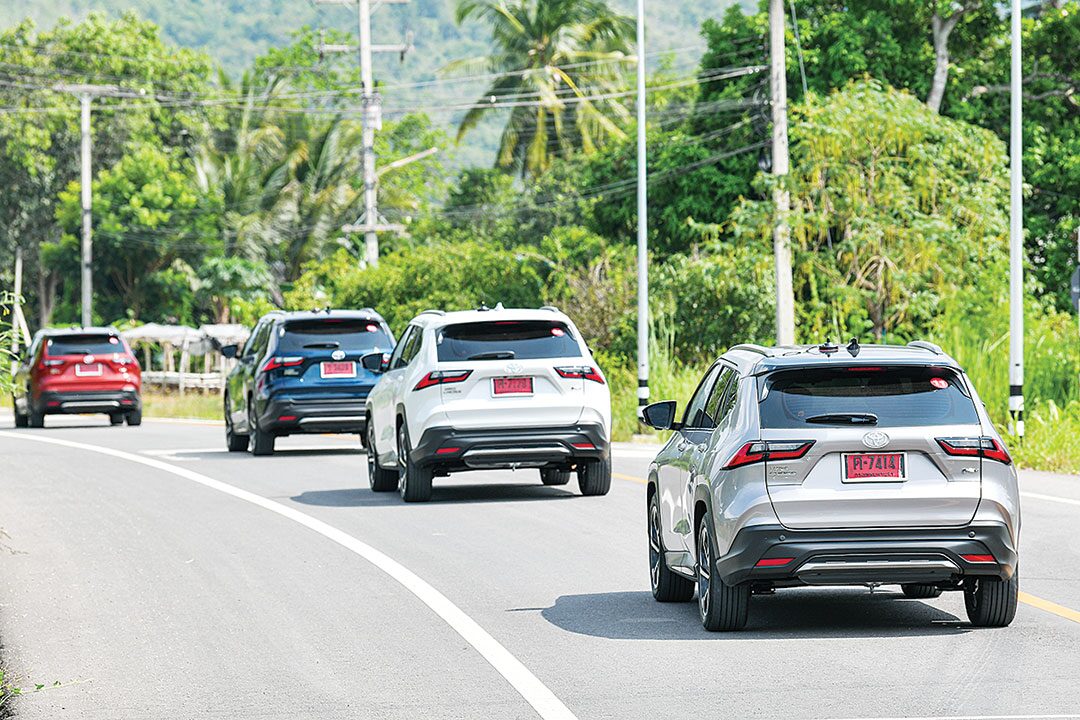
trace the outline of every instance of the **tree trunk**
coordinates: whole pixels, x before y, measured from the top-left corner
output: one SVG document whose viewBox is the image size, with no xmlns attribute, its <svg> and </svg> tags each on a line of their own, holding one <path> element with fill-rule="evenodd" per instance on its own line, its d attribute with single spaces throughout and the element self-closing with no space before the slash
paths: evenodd
<svg viewBox="0 0 1080 720">
<path fill-rule="evenodd" d="M 948 43 L 949 37 L 964 10 L 957 10 L 945 19 L 935 12 L 931 19 L 935 64 L 930 91 L 925 104 L 936 113 L 939 113 L 948 79 L 949 65 L 949 56 Z"/>
</svg>

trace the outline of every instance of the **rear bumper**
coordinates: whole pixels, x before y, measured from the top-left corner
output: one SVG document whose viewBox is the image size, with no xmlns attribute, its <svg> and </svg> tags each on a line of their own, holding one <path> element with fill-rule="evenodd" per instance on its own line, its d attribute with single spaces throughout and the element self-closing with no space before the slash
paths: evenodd
<svg viewBox="0 0 1080 720">
<path fill-rule="evenodd" d="M 447 427 L 433 428 L 426 431 L 410 455 L 420 466 L 436 466 L 440 472 L 467 470 L 510 468 L 541 468 L 550 467 L 569 468 L 582 461 L 601 459 L 610 455 L 610 446 L 602 426 L 597 424 L 581 424 L 567 427 L 515 429 L 504 428 L 459 430 Z"/>
<path fill-rule="evenodd" d="M 288 397 L 279 397 L 268 400 L 259 418 L 260 427 L 278 435 L 313 433 L 363 433 L 366 428 L 367 416 L 364 396 L 342 399 L 338 398 L 328 399 Z"/>
<path fill-rule="evenodd" d="M 37 409 L 44 414 L 111 413 L 137 410 L 142 406 L 138 391 L 74 391 L 68 392 L 42 391 L 37 401 Z"/>
<path fill-rule="evenodd" d="M 941 529 L 820 530 L 791 530 L 777 525 L 748 527 L 739 532 L 728 553 L 717 564 L 717 570 L 729 585 L 751 580 L 779 584 L 799 584 L 930 583 L 953 584 L 965 577 L 977 576 L 1009 579 L 1015 571 L 1018 551 L 1006 525 L 993 523 Z M 792 558 L 782 566 L 757 567 L 760 560 Z M 969 562 L 963 555 L 992 555 L 995 562 Z"/>
</svg>

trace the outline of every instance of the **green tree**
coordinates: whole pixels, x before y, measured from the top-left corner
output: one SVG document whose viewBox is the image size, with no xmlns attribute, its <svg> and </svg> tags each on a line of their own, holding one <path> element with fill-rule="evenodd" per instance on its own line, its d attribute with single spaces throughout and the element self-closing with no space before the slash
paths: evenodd
<svg viewBox="0 0 1080 720">
<path fill-rule="evenodd" d="M 626 88 L 622 64 L 627 60 L 634 26 L 631 18 L 616 13 L 602 0 L 458 0 L 457 23 L 473 18 L 486 22 L 491 29 L 493 51 L 487 56 L 449 63 L 444 71 L 467 70 L 493 73 L 495 80 L 463 118 L 458 129 L 459 142 L 486 114 L 503 106 L 511 108 L 500 139 L 497 166 L 525 174 L 543 173 L 553 157 L 566 156 L 578 150 L 590 152 L 608 139 L 626 136 L 620 125 L 630 116 L 619 92 Z"/>
<path fill-rule="evenodd" d="M 1007 218 L 1007 166 L 1003 144 L 989 131 L 936 115 L 914 96 L 864 80 L 822 98 L 813 95 L 793 112 L 791 189 L 793 208 L 791 224 L 796 247 L 795 268 L 799 325 L 805 339 L 844 335 L 910 338 L 920 335 L 935 322 L 946 298 L 1003 283 Z M 746 200 L 735 212 L 731 220 L 736 241 L 761 242 L 770 236 L 772 222 L 771 202 Z M 773 177 L 764 175 L 759 181 L 766 185 Z"/>
</svg>

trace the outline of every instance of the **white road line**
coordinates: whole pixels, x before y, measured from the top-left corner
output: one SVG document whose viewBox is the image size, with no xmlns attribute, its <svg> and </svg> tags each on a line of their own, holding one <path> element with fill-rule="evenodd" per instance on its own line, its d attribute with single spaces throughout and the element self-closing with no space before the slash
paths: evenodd
<svg viewBox="0 0 1080 720">
<path fill-rule="evenodd" d="M 1026 491 L 1021 491 L 1020 496 L 1025 497 L 1073 505 L 1080 506 L 1080 500 L 1076 499 L 1030 492 Z"/>
<path fill-rule="evenodd" d="M 375 548 L 336 528 L 296 509 L 190 470 L 154 459 L 111 448 L 48 437 L 0 431 L 0 437 L 46 443 L 97 453 L 141 464 L 194 482 L 273 512 L 308 528 L 360 556 L 397 581 L 431 609 L 489 662 L 534 709 L 545 720 L 576 720 L 576 716 L 523 664 L 476 622 L 440 592 L 407 568 Z"/>
</svg>

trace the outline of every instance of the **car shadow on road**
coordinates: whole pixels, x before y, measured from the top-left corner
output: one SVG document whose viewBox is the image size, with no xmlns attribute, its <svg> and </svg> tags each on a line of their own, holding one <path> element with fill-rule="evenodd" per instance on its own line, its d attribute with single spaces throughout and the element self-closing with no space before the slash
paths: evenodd
<svg viewBox="0 0 1080 720">
<path fill-rule="evenodd" d="M 573 498 L 575 494 L 561 489 L 542 486 L 528 486 L 517 484 L 486 484 L 482 485 L 457 485 L 440 487 L 436 485 L 432 491 L 432 497 L 428 504 L 507 503 L 546 500 L 555 500 Z M 306 491 L 291 498 L 295 502 L 310 505 L 334 507 L 368 507 L 404 504 L 396 492 L 376 493 L 367 488 L 348 488 L 346 489 Z"/>
<path fill-rule="evenodd" d="M 906 598 L 900 593 L 879 589 L 871 594 L 867 589 L 830 589 L 779 590 L 775 595 L 756 596 L 752 599 L 749 620 L 745 629 L 734 633 L 708 633 L 701 627 L 696 603 L 657 603 L 648 592 L 619 592 L 560 596 L 554 606 L 542 610 L 541 615 L 549 622 L 569 632 L 611 639 L 651 640 L 712 640 L 938 636 L 969 632 L 971 626 L 953 615 L 923 602 Z"/>
</svg>

